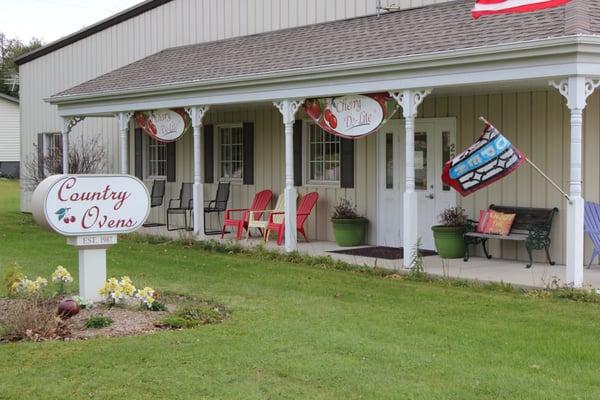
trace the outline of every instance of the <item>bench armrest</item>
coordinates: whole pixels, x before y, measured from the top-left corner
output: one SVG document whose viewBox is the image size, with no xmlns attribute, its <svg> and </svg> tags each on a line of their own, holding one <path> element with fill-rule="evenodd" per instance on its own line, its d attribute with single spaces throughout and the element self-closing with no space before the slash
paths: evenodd
<svg viewBox="0 0 600 400">
<path fill-rule="evenodd" d="M 250 210 L 246 208 L 241 208 L 239 209 L 227 209 L 225 212 L 225 219 L 230 219 L 231 213 L 235 213 L 237 212 L 242 213 L 241 218 L 239 219 L 244 219 L 244 213 Z"/>
</svg>

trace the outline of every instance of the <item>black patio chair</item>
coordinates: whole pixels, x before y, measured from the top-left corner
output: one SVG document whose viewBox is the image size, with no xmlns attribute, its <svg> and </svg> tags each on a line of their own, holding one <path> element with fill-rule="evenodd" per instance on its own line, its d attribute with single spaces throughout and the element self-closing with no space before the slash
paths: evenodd
<svg viewBox="0 0 600 400">
<path fill-rule="evenodd" d="M 221 215 L 227 208 L 228 201 L 230 193 L 230 182 L 219 182 L 217 190 L 215 199 L 210 201 L 206 202 L 207 204 L 204 208 L 204 230 L 206 235 L 214 235 L 221 234 L 221 225 L 222 227 Z M 212 229 L 207 230 L 206 219 L 206 214 L 212 214 L 216 212 L 219 220 L 218 228 Z"/>
<path fill-rule="evenodd" d="M 165 189 L 165 180 L 154 180 L 152 186 L 150 200 L 151 200 L 150 207 L 153 208 L 162 206 L 164 201 Z M 153 227 L 164 226 L 164 223 L 152 222 L 148 222 L 142 225 L 145 227 Z"/>
<path fill-rule="evenodd" d="M 170 231 L 186 229 L 184 230 L 192 230 L 192 227 L 188 225 L 188 215 L 190 215 L 189 221 L 192 221 L 191 215 L 193 208 L 193 183 L 182 183 L 179 198 L 171 199 L 166 213 L 167 221 L 167 230 Z M 170 222 L 170 215 L 184 215 L 184 227 L 178 227 L 172 228 Z M 175 201 L 176 205 L 173 205 Z"/>
</svg>

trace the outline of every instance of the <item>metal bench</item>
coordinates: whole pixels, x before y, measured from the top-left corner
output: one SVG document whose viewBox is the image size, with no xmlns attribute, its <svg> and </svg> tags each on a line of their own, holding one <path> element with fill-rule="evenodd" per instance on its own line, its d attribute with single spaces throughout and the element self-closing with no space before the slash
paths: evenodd
<svg viewBox="0 0 600 400">
<path fill-rule="evenodd" d="M 486 244 L 489 239 L 494 239 L 518 241 L 523 241 L 527 250 L 529 261 L 525 268 L 530 268 L 533 262 L 532 251 L 544 249 L 550 266 L 556 264 L 551 259 L 549 252 L 549 247 L 551 243 L 550 233 L 554 216 L 559 210 L 556 208 L 536 208 L 514 207 L 490 205 L 489 209 L 499 212 L 504 213 L 516 214 L 510 233 L 506 236 L 480 233 L 476 232 L 477 221 L 470 220 L 464 238 L 466 247 L 464 261 L 469 261 L 469 245 L 476 245 L 481 243 L 486 257 L 491 260 L 492 256 L 488 252 Z"/>
</svg>

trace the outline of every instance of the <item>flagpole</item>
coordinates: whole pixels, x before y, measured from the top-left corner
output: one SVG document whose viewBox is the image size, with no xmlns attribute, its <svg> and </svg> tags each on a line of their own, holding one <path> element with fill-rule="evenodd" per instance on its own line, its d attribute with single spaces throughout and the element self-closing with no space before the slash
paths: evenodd
<svg viewBox="0 0 600 400">
<path fill-rule="evenodd" d="M 549 177 L 538 167 L 527 157 L 525 157 L 525 159 L 530 165 L 532 167 L 555 188 L 570 202 L 568 203 L 572 203 L 570 196 L 565 192 Z M 481 116 L 478 118 L 484 123 L 487 125 L 492 126 L 492 124 L 483 117 Z"/>
</svg>

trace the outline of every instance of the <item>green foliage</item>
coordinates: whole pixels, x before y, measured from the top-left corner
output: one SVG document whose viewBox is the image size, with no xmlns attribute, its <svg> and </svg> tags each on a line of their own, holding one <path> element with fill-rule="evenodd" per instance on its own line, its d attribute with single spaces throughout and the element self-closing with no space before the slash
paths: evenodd
<svg viewBox="0 0 600 400">
<path fill-rule="evenodd" d="M 14 296 L 17 294 L 14 288 L 14 284 L 20 281 L 25 275 L 22 269 L 18 264 L 13 262 L 8 264 L 4 266 L 3 284 L 9 296 Z"/>
<path fill-rule="evenodd" d="M 144 309 L 152 311 L 168 311 L 168 310 L 165 304 L 161 302 L 157 301 L 154 301 L 149 308 L 144 308 Z"/>
<path fill-rule="evenodd" d="M 17 38 L 10 39 L 6 37 L 6 35 L 0 32 L 0 92 L 10 95 L 14 97 L 18 97 L 18 86 L 14 86 L 7 82 L 16 76 L 17 72 L 17 67 L 14 60 L 20 56 L 42 46 L 41 40 L 36 38 L 32 38 L 29 43 L 25 43 Z"/>
<path fill-rule="evenodd" d="M 109 326 L 114 322 L 111 318 L 100 315 L 95 315 L 90 317 L 89 317 L 84 324 L 85 328 L 92 329 L 97 329 L 104 328 Z"/>
<path fill-rule="evenodd" d="M 174 328 L 191 328 L 203 325 L 219 323 L 227 317 L 227 312 L 223 306 L 216 304 L 194 304 L 184 306 L 176 311 L 175 313 L 164 318 L 163 323 Z"/>
</svg>

